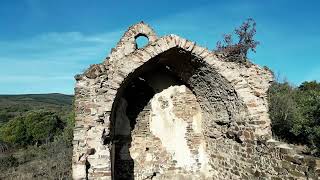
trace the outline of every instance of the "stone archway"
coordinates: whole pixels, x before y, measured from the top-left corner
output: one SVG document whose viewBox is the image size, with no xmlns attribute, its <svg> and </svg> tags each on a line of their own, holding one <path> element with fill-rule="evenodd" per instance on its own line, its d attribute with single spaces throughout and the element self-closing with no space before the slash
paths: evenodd
<svg viewBox="0 0 320 180">
<path fill-rule="evenodd" d="M 128 75 L 121 84 L 115 99 L 111 115 L 112 131 L 111 137 L 113 146 L 113 170 L 115 179 L 130 179 L 134 177 L 141 179 L 154 176 L 165 179 L 180 177 L 184 179 L 190 179 L 190 175 L 194 178 L 211 179 L 214 173 L 211 156 L 213 152 L 207 150 L 213 150 L 212 143 L 216 137 L 220 136 L 233 128 L 233 133 L 243 128 L 235 123 L 241 122 L 245 125 L 247 111 L 243 104 L 238 98 L 236 92 L 227 80 L 199 58 L 181 48 L 172 48 L 152 58 Z M 234 139 L 239 137 L 230 137 Z"/>
<path fill-rule="evenodd" d="M 158 38 L 154 31 L 147 25 L 142 22 L 129 28 L 109 56 L 103 63 L 91 66 L 84 74 L 76 76 L 75 102 L 76 122 L 74 133 L 73 179 L 175 179 L 179 178 L 188 179 L 228 179 L 255 178 L 262 175 L 269 178 L 274 177 L 295 177 L 279 171 L 284 154 L 270 139 L 271 134 L 266 93 L 272 79 L 272 73 L 255 65 L 246 66 L 232 62 L 224 62 L 220 55 L 198 46 L 192 42 L 174 35 L 165 36 Z M 136 37 L 143 35 L 150 41 L 145 47 L 138 49 L 136 43 Z"/>
</svg>

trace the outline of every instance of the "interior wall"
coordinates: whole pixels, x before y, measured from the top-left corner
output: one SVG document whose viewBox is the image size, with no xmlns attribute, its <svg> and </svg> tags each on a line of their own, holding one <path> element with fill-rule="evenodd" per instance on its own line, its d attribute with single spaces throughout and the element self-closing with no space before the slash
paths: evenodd
<svg viewBox="0 0 320 180">
<path fill-rule="evenodd" d="M 115 179 L 143 179 L 154 176 L 165 179 L 174 179 L 180 176 L 189 179 L 188 173 L 193 173 L 192 178 L 207 177 L 210 169 L 208 162 L 208 156 L 204 137 L 202 133 L 202 113 L 201 108 L 195 96 L 189 88 L 184 85 L 164 66 L 160 66 L 153 69 L 138 76 L 133 80 L 128 85 L 120 99 L 116 112 L 115 133 L 116 139 L 114 139 L 115 162 L 114 175 Z M 130 133 L 131 137 L 127 137 Z"/>
</svg>

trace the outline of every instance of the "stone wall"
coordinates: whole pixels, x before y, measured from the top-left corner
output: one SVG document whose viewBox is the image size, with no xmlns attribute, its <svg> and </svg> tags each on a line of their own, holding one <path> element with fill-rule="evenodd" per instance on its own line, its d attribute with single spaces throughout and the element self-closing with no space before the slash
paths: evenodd
<svg viewBox="0 0 320 180">
<path fill-rule="evenodd" d="M 193 179 L 200 179 L 209 173 L 208 160 L 204 138 L 201 132 L 201 109 L 195 97 L 187 87 L 183 85 L 178 86 L 172 86 L 155 95 L 150 101 L 144 110 L 139 115 L 134 129 L 132 133 L 132 140 L 130 149 L 130 153 L 134 161 L 134 172 L 136 179 L 146 179 L 153 176 L 159 179 L 173 179 L 179 176 L 185 179 L 192 179 L 185 176 L 189 173 L 193 173 Z"/>
<path fill-rule="evenodd" d="M 273 78 L 271 72 L 255 65 L 247 66 L 231 62 L 224 62 L 220 55 L 212 52 L 176 35 L 171 35 L 158 38 L 153 30 L 147 25 L 142 22 L 129 28 L 115 48 L 103 63 L 91 66 L 85 73 L 76 76 L 75 101 L 76 123 L 74 132 L 73 179 L 218 179 L 319 179 L 319 159 L 300 155 L 287 145 L 272 140 L 270 120 L 268 114 L 267 90 Z M 138 36 L 146 36 L 150 42 L 145 47 L 138 49 L 135 40 Z"/>
</svg>

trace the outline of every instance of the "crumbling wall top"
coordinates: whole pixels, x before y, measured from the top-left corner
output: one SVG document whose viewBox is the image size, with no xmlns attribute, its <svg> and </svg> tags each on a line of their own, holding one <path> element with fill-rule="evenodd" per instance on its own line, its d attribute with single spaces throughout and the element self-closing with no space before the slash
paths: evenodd
<svg viewBox="0 0 320 180">
<path fill-rule="evenodd" d="M 148 25 L 142 21 L 141 22 L 134 25 L 130 27 L 129 28 L 124 34 L 120 40 L 117 44 L 115 48 L 112 49 L 110 55 L 105 61 L 112 61 L 115 59 L 119 59 L 131 53 L 137 49 L 137 45 L 136 40 L 138 37 L 143 36 L 147 38 L 148 40 L 148 44 L 155 42 L 158 38 L 154 30 Z"/>
</svg>

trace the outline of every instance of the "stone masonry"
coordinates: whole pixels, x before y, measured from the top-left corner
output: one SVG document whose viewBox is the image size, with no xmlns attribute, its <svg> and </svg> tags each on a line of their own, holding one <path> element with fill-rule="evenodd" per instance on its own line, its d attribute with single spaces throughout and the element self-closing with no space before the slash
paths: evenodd
<svg viewBox="0 0 320 180">
<path fill-rule="evenodd" d="M 104 179 L 108 180 L 129 179 L 172 179 L 176 180 L 223 179 L 319 179 L 320 171 L 320 160 L 313 157 L 305 156 L 298 153 L 290 146 L 272 139 L 271 124 L 268 113 L 267 91 L 273 79 L 272 73 L 267 68 L 261 68 L 256 65 L 244 65 L 233 62 L 226 62 L 221 55 L 199 46 L 192 42 L 175 35 L 157 37 L 156 33 L 146 24 L 141 22 L 128 29 L 107 58 L 100 64 L 92 65 L 85 73 L 76 76 L 75 101 L 76 122 L 74 132 L 73 149 L 73 179 Z M 136 39 L 141 36 L 148 38 L 148 44 L 142 48 L 137 48 Z"/>
</svg>

